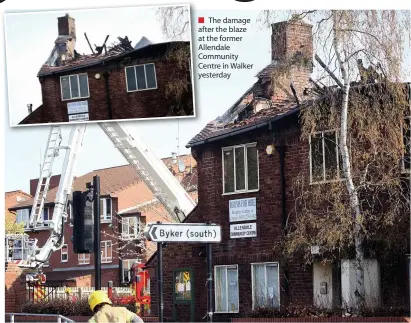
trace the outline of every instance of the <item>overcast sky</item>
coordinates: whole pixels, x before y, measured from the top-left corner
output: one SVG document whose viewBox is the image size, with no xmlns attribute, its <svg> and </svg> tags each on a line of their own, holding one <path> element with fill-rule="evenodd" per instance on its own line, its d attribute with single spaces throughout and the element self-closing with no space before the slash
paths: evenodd
<svg viewBox="0 0 411 323">
<path fill-rule="evenodd" d="M 7 54 L 7 70 L 10 84 L 16 84 L 9 87 L 9 101 L 14 119 L 18 121 L 27 115 L 27 103 L 32 103 L 34 108 L 41 104 L 41 96 L 40 87 L 36 76 L 39 69 L 51 52 L 57 33 L 57 17 L 64 15 L 67 11 L 6 16 Z M 196 92 L 196 118 L 179 120 L 180 154 L 190 152 L 185 147 L 189 140 L 209 122 L 225 112 L 256 80 L 255 75 L 270 62 L 271 39 L 269 30 L 262 30 L 254 23 L 245 36 L 243 42 L 232 43 L 232 53 L 240 53 L 240 60 L 254 64 L 253 69 L 234 72 L 229 80 L 195 80 Z M 143 35 L 155 42 L 164 41 L 153 11 L 146 11 L 142 14 L 142 8 L 119 8 L 110 10 L 72 11 L 68 13 L 76 19 L 77 49 L 80 53 L 89 53 L 88 46 L 83 35 L 86 31 L 91 42 L 98 44 L 103 42 L 106 35 L 110 34 L 109 43 L 114 37 L 128 35 L 135 45 Z M 40 150 L 43 154 L 49 131 L 48 126 L 36 126 L 20 128 L 10 128 L 7 112 L 4 120 L 5 124 L 6 154 L 5 191 L 21 189 L 28 192 L 30 179 L 39 177 Z M 78 159 L 75 175 L 80 175 L 96 169 L 125 164 L 124 158 L 112 145 L 111 141 L 107 138 L 97 124 L 89 124 L 82 152 Z M 151 148 L 158 157 L 169 157 L 173 151 L 177 151 L 178 123 L 176 119 L 156 121 L 143 120 L 123 123 L 132 135 L 140 135 Z M 192 13 L 193 45 L 196 54 L 197 40 L 198 16 L 230 17 L 249 18 L 255 23 L 259 11 L 219 11 L 198 10 Z M 55 174 L 61 173 L 62 156 L 53 168 Z M 67 139 L 70 126 L 63 126 L 63 137 Z M 138 23 L 144 20 L 144 28 Z M 194 53 L 194 67 L 196 64 L 196 57 Z"/>
</svg>

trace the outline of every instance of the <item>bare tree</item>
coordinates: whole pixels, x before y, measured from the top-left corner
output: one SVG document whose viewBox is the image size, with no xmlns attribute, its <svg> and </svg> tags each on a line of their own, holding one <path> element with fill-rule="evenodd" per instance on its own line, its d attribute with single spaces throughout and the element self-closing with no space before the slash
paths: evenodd
<svg viewBox="0 0 411 323">
<path fill-rule="evenodd" d="M 166 6 L 164 7 L 160 7 L 156 10 L 156 14 L 161 24 L 161 28 L 164 35 L 167 39 L 177 40 L 182 39 L 190 39 L 190 27 L 189 23 L 190 19 L 189 14 L 189 6 Z"/>
</svg>

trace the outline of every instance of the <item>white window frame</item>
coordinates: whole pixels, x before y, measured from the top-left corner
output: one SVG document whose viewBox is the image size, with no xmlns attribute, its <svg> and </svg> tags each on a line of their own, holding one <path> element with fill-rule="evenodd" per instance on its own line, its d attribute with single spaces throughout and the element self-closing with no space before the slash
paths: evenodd
<svg viewBox="0 0 411 323">
<path fill-rule="evenodd" d="M 28 223 L 30 218 L 31 208 L 23 208 L 25 209 L 20 209 L 16 210 L 16 215 L 17 213 L 16 219 L 16 223 L 20 223 L 24 223 L 24 228 L 28 228 Z M 19 216 L 19 212 L 27 211 L 28 213 L 28 215 L 24 218 L 27 218 L 27 222 L 25 219 L 21 220 L 21 216 Z M 19 221 L 17 222 L 17 218 L 20 217 Z"/>
<path fill-rule="evenodd" d="M 85 265 L 90 264 L 91 255 L 86 253 L 82 253 L 78 254 L 78 264 L 81 265 Z"/>
<path fill-rule="evenodd" d="M 280 270 L 279 263 L 277 262 L 259 262 L 257 263 L 251 263 L 251 273 L 252 289 L 251 294 L 252 292 L 252 310 L 255 310 L 255 304 L 254 285 L 255 285 L 254 278 L 254 265 L 265 265 L 265 282 L 267 282 L 267 268 L 266 270 L 267 265 L 276 265 L 278 269 L 277 281 L 278 291 L 278 299 L 279 297 L 278 304 L 278 308 L 273 308 L 278 310 L 281 306 L 281 296 L 280 277 Z"/>
<path fill-rule="evenodd" d="M 60 250 L 61 250 L 61 263 L 65 263 L 68 262 L 68 246 L 67 244 L 63 244 Z M 66 255 L 67 257 L 67 259 L 65 260 L 63 260 L 63 255 Z M 63 252 L 64 247 L 66 248 L 67 252 Z"/>
<path fill-rule="evenodd" d="M 218 265 L 214 266 L 214 306 L 215 310 L 214 313 L 239 313 L 240 310 L 239 303 L 240 296 L 239 291 L 239 281 L 238 264 L 234 264 L 232 265 Z M 226 291 L 227 307 L 227 311 L 217 311 L 217 268 L 225 268 L 226 281 L 227 285 Z M 237 302 L 237 306 L 238 310 L 236 311 L 230 311 L 228 301 L 228 277 L 227 270 L 228 268 L 233 269 L 235 268 L 237 273 L 237 293 L 238 297 Z"/>
<path fill-rule="evenodd" d="M 100 207 L 100 219 L 101 223 L 112 223 L 113 213 L 112 214 L 113 206 L 113 202 L 111 198 L 101 198 L 100 201 L 103 201 L 103 208 Z M 107 212 L 107 200 L 110 200 L 110 216 L 108 219 Z"/>
<path fill-rule="evenodd" d="M 156 68 L 155 63 L 144 63 L 146 64 L 141 64 L 129 66 L 126 66 L 124 70 L 125 74 L 126 84 L 126 90 L 128 93 L 135 92 L 151 90 L 155 90 L 158 89 L 158 85 L 156 73 Z M 127 73 L 127 69 L 130 68 L 134 68 L 135 74 L 136 85 L 138 88 L 137 78 L 136 67 L 140 66 L 144 66 L 145 77 L 146 85 L 147 86 L 146 66 L 147 65 L 153 65 L 154 69 L 154 75 L 156 87 L 154 88 L 139 89 L 133 90 L 129 90 L 128 86 Z"/>
<path fill-rule="evenodd" d="M 314 132 L 309 135 L 309 164 L 310 180 L 310 184 L 318 184 L 336 182 L 344 180 L 342 176 L 343 171 L 340 166 L 339 141 L 338 132 L 335 128 L 331 130 L 329 130 Z M 333 132 L 335 133 L 336 150 L 337 160 L 337 176 L 335 179 L 325 180 L 326 173 L 325 158 L 325 153 L 324 134 Z M 318 180 L 314 181 L 312 175 L 312 151 L 311 140 L 312 136 L 319 135 L 317 134 L 321 134 L 322 138 L 323 165 L 323 170 L 322 174 L 323 180 Z"/>
<path fill-rule="evenodd" d="M 247 193 L 254 192 L 258 192 L 260 187 L 259 184 L 259 152 L 257 148 L 256 148 L 257 152 L 257 189 L 248 190 L 248 173 L 247 150 L 248 147 L 256 147 L 258 142 L 254 142 L 252 143 L 245 144 L 223 147 L 222 150 L 222 168 L 223 190 L 223 195 L 229 195 Z M 234 164 L 234 192 L 225 192 L 225 181 L 224 170 L 225 172 L 224 163 L 224 152 L 232 149 L 234 156 L 233 154 Z M 244 165 L 245 171 L 244 169 L 245 183 L 245 189 L 241 190 L 236 190 L 236 175 L 235 152 L 235 148 L 244 148 L 245 153 L 244 154 Z"/>
<path fill-rule="evenodd" d="M 140 238 L 141 226 L 140 216 L 130 216 L 128 217 L 121 217 L 121 227 L 122 231 L 121 232 L 121 236 L 122 240 L 134 240 Z M 134 230 L 134 234 L 129 234 L 130 225 L 129 221 L 130 219 L 134 219 L 136 220 Z M 124 227 L 126 226 L 128 227 L 127 234 L 125 232 Z M 138 230 L 136 230 L 136 225 L 138 228 Z"/>
<path fill-rule="evenodd" d="M 90 94 L 89 83 L 88 73 L 78 73 L 80 74 L 76 74 L 66 75 L 60 76 L 60 83 L 61 97 L 62 101 L 68 101 L 72 100 L 81 99 L 90 98 Z M 86 96 L 82 97 L 81 95 L 79 77 L 81 75 L 86 75 L 87 77 L 87 82 L 88 96 Z M 69 79 L 70 97 L 69 99 L 65 99 L 64 100 L 63 95 L 62 78 L 65 78 L 63 77 L 68 77 Z M 77 80 L 78 87 L 79 91 L 79 96 L 77 97 L 73 97 L 72 94 L 70 76 L 76 76 Z"/>
<path fill-rule="evenodd" d="M 130 272 L 130 270 L 133 264 L 136 263 L 142 263 L 141 259 L 137 258 L 135 259 L 122 259 L 122 271 L 121 282 L 123 283 L 127 283 L 124 278 L 124 263 L 126 262 L 130 264 L 128 268 L 128 272 L 130 280 L 129 281 L 131 284 L 132 282 L 132 276 Z"/>
<path fill-rule="evenodd" d="M 101 246 L 101 263 L 112 263 L 113 245 L 111 240 L 103 240 L 105 241 L 101 241 L 101 245 L 105 245 L 103 246 L 105 247 Z M 111 254 L 110 258 L 107 254 L 107 250 L 108 250 L 107 246 L 109 242 L 111 246 Z M 105 258 L 104 255 L 104 254 L 106 254 Z"/>
<path fill-rule="evenodd" d="M 401 162 L 401 172 L 405 174 L 410 174 L 411 172 L 411 164 L 409 169 L 406 169 L 405 167 L 404 158 L 405 160 L 406 147 L 404 147 L 405 149 L 405 151 L 402 157 Z M 403 140 L 405 136 L 404 131 L 404 127 L 402 123 L 401 126 L 401 137 Z M 405 122 L 405 120 L 409 120 L 410 126 L 411 129 L 411 115 L 403 118 L 403 122 Z M 410 146 L 411 144 L 411 136 L 410 138 Z M 411 155 L 411 146 L 410 148 L 410 155 Z M 410 160 L 411 162 L 411 156 L 410 157 L 409 155 Z"/>
</svg>

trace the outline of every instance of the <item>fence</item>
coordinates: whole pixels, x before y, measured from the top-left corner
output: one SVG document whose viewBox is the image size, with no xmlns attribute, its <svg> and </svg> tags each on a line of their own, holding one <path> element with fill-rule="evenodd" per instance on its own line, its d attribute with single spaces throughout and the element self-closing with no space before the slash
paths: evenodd
<svg viewBox="0 0 411 323">
<path fill-rule="evenodd" d="M 41 300 L 42 299 L 48 301 L 56 299 L 67 299 L 76 300 L 88 297 L 95 289 L 94 287 L 66 287 L 45 285 L 40 287 L 45 291 L 40 295 L 44 295 L 40 298 L 36 297 L 37 287 L 33 284 L 28 284 L 27 288 L 28 294 L 28 300 L 31 301 Z M 113 287 L 113 297 L 123 297 L 132 296 L 133 292 L 130 288 L 126 287 Z M 103 286 L 102 290 L 107 292 L 108 288 Z"/>
</svg>

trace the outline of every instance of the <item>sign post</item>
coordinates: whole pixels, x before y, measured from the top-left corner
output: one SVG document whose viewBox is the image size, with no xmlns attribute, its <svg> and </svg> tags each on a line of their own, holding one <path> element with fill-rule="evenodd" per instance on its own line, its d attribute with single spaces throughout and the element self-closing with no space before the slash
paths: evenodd
<svg viewBox="0 0 411 323">
<path fill-rule="evenodd" d="M 162 263 L 163 253 L 163 243 L 171 242 L 182 243 L 206 243 L 207 255 L 207 284 L 208 288 L 207 293 L 207 317 L 208 322 L 212 322 L 213 308 L 213 300 L 212 295 L 213 291 L 212 262 L 212 243 L 217 243 L 221 242 L 221 226 L 215 224 L 183 223 L 164 223 L 159 222 L 155 223 L 149 223 L 146 227 L 144 233 L 147 239 L 153 242 L 157 242 L 157 269 L 158 283 L 159 305 L 159 322 L 163 322 L 164 303 L 163 294 L 163 267 Z"/>
</svg>

